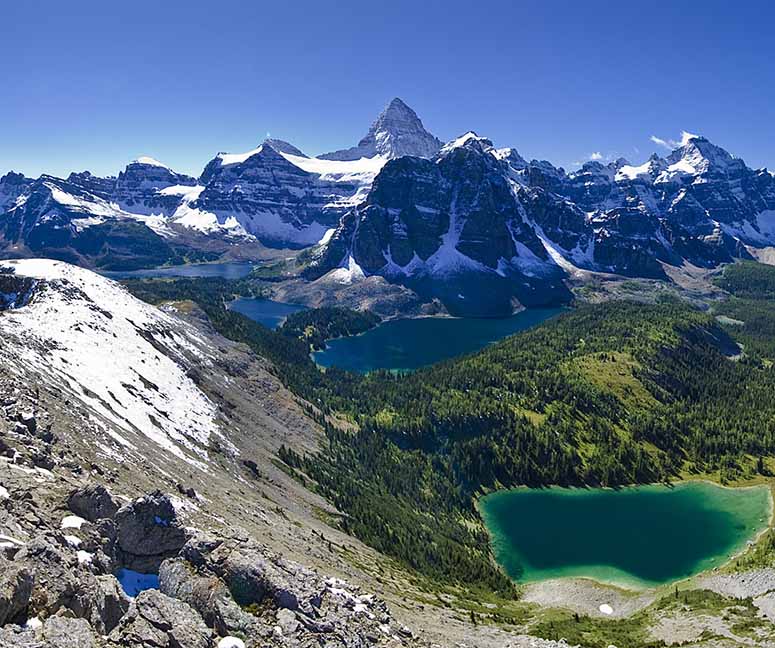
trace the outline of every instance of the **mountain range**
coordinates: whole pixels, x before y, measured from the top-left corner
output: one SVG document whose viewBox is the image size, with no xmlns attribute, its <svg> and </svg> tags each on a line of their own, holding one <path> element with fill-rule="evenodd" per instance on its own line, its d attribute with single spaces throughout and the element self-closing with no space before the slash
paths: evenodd
<svg viewBox="0 0 775 648">
<path fill-rule="evenodd" d="M 196 178 L 177 173 L 152 158 L 139 157 L 115 178 L 99 178 L 86 171 L 64 179 L 46 175 L 34 180 L 12 172 L 0 178 L 0 248 L 6 256 L 47 256 L 94 267 L 117 269 L 214 259 L 235 248 L 258 245 L 279 248 L 315 248 L 302 272 L 311 281 L 333 272 L 347 280 L 374 275 L 442 300 L 451 311 L 491 314 L 512 311 L 515 304 L 531 305 L 561 302 L 570 298 L 564 280 L 580 271 L 665 279 L 667 265 L 712 268 L 775 244 L 775 176 L 766 169 L 754 169 L 703 137 L 685 133 L 679 146 L 666 157 L 653 155 L 640 165 L 621 159 L 605 164 L 594 160 L 571 172 L 539 160 L 526 161 L 514 148 L 500 148 L 472 131 L 446 144 L 429 133 L 413 110 L 397 97 L 389 103 L 357 146 L 312 158 L 282 140 L 268 139 L 245 154 L 218 153 Z M 485 286 L 489 296 L 486 304 L 476 305 Z"/>
</svg>

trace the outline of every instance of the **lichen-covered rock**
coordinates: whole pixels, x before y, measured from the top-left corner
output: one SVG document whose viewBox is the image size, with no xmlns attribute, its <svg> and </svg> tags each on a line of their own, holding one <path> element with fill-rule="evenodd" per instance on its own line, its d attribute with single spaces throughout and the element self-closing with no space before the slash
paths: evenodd
<svg viewBox="0 0 775 648">
<path fill-rule="evenodd" d="M 232 597 L 227 586 L 217 576 L 200 574 L 192 564 L 180 558 L 166 560 L 162 565 L 159 572 L 159 588 L 162 593 L 185 602 L 199 613 L 207 625 L 216 629 L 220 634 L 239 633 L 244 635 L 253 631 L 257 621 L 252 615 L 243 610 Z"/>
</svg>

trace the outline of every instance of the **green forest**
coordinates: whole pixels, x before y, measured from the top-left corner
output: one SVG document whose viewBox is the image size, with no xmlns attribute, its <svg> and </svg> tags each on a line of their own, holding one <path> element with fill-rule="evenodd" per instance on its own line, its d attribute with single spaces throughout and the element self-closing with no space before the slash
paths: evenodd
<svg viewBox="0 0 775 648">
<path fill-rule="evenodd" d="M 326 430 L 326 441 L 316 455 L 301 455 L 292 448 L 282 448 L 280 459 L 345 513 L 342 528 L 436 581 L 513 594 L 513 584 L 492 562 L 486 534 L 475 506 L 477 496 L 488 489 L 521 485 L 617 485 L 675 480 L 691 474 L 710 475 L 724 483 L 769 471 L 767 459 L 775 454 L 775 373 L 772 369 L 775 269 L 753 263 L 729 266 L 718 284 L 732 295 L 705 312 L 677 300 L 653 304 L 618 301 L 582 306 L 539 326 L 506 339 L 475 354 L 399 376 L 380 371 L 363 376 L 334 369 L 320 371 L 309 358 L 307 341 L 269 330 L 223 307 L 233 295 L 251 291 L 251 284 L 219 280 L 127 282 L 132 292 L 151 302 L 173 299 L 197 300 L 222 335 L 245 342 L 274 362 L 278 376 L 296 393 L 317 407 L 313 412 Z M 342 418 L 350 421 L 347 432 L 331 423 Z"/>
<path fill-rule="evenodd" d="M 305 310 L 290 314 L 279 328 L 280 333 L 306 341 L 315 350 L 320 350 L 325 348 L 327 340 L 360 334 L 378 325 L 382 321 L 380 317 L 369 311 L 358 311 L 340 307 L 326 307 Z"/>
</svg>

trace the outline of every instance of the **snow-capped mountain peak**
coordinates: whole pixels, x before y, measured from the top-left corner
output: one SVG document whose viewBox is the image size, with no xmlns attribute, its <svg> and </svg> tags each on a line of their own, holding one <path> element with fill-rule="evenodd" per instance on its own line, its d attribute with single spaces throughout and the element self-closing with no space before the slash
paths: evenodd
<svg viewBox="0 0 775 648">
<path fill-rule="evenodd" d="M 262 144 L 263 145 L 267 145 L 278 152 L 299 157 L 309 157 L 303 153 L 300 149 L 286 141 L 274 138 L 266 138 Z"/>
<path fill-rule="evenodd" d="M 354 147 L 318 156 L 322 159 L 346 161 L 380 156 L 392 159 L 406 155 L 430 158 L 440 149 L 442 142 L 428 132 L 417 114 L 399 98 L 394 98 L 385 108 L 373 123 L 365 137 Z"/>
<path fill-rule="evenodd" d="M 493 144 L 488 138 L 481 137 L 473 131 L 469 131 L 459 137 L 445 144 L 439 151 L 440 156 L 446 155 L 458 148 L 466 148 L 484 151 L 489 151 L 493 150 Z"/>
</svg>

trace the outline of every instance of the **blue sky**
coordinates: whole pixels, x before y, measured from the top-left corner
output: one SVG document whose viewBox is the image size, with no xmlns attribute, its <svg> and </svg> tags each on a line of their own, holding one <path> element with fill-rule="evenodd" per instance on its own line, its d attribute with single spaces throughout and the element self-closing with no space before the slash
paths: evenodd
<svg viewBox="0 0 775 648">
<path fill-rule="evenodd" d="M 649 138 L 679 139 L 681 129 L 703 134 L 754 166 L 775 167 L 775 69 L 772 33 L 775 10 L 769 2 L 663 1 L 649 3 L 537 0 L 529 2 L 385 1 L 288 2 L 181 1 L 27 0 L 3 6 L 3 36 L 0 40 L 0 174 L 12 168 L 32 176 L 86 169 L 112 175 L 138 155 L 152 155 L 179 170 L 196 174 L 219 151 L 248 151 L 269 133 L 314 154 L 355 144 L 383 106 L 398 95 L 417 111 L 428 129 L 446 141 L 472 128 L 501 146 L 514 146 L 527 158 L 543 158 L 568 168 L 598 152 L 604 159 L 621 155 L 636 163 L 660 147 Z"/>
</svg>

